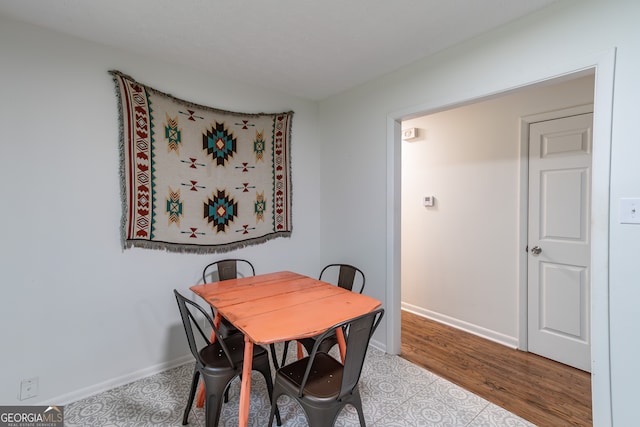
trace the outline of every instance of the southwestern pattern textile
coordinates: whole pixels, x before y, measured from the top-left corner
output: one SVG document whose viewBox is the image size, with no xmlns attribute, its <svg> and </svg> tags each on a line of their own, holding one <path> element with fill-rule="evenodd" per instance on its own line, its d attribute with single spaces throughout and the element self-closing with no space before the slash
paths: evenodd
<svg viewBox="0 0 640 427">
<path fill-rule="evenodd" d="M 122 197 L 123 197 L 122 242 L 125 249 L 133 246 L 182 252 L 222 252 L 280 237 L 289 237 L 291 232 L 291 170 L 289 150 L 293 112 L 266 114 L 244 114 L 220 110 L 184 101 L 144 85 L 117 71 L 111 71 L 119 100 Z"/>
</svg>

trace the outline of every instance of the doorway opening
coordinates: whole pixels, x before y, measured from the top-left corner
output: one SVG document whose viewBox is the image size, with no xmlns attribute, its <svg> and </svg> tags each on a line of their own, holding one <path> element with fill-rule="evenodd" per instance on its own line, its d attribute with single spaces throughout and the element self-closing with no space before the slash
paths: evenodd
<svg viewBox="0 0 640 427">
<path fill-rule="evenodd" d="M 489 100 L 527 88 L 541 87 L 587 76 L 595 73 L 593 153 L 593 200 L 609 201 L 611 111 L 613 91 L 613 75 L 615 51 L 561 76 L 547 76 L 528 83 L 480 98 L 468 99 L 434 99 L 428 104 L 390 114 L 388 120 L 388 237 L 387 282 L 391 284 L 387 289 L 387 300 L 390 311 L 387 326 L 387 351 L 398 354 L 400 350 L 400 317 L 404 288 L 401 292 L 403 261 L 407 255 L 403 250 L 401 219 L 405 201 L 402 200 L 401 177 L 402 164 L 401 153 L 410 142 L 402 141 L 403 122 L 483 101 Z M 592 239 L 592 264 L 591 268 L 592 304 L 591 330 L 593 339 L 592 351 L 593 383 L 592 395 L 594 423 L 603 422 L 608 423 L 611 417 L 611 401 L 608 320 L 608 235 L 609 207 L 608 203 L 592 203 L 591 235 Z M 452 214 L 467 218 L 472 222 L 474 212 L 478 210 L 492 210 L 498 202 L 490 192 L 482 195 L 476 202 Z M 518 332 L 508 331 L 502 334 L 499 327 L 494 327 L 501 322 L 489 313 L 486 330 L 498 333 L 490 338 L 516 347 Z M 434 201 L 437 210 L 440 195 L 430 193 L 427 188 L 414 203 L 421 204 L 427 197 Z M 469 242 L 470 248 L 483 256 L 483 241 Z M 473 328 L 473 322 L 465 322 L 458 326 Z M 436 136 L 428 130 L 423 134 L 428 139 Z M 446 240 L 442 240 L 442 251 L 447 252 Z M 431 239 L 438 235 L 437 231 L 425 237 Z M 450 316 L 450 321 L 464 316 Z M 474 288 L 470 293 L 477 295 L 478 290 Z M 469 262 L 475 262 L 474 257 L 468 257 Z M 482 223 L 476 223 L 475 227 L 483 227 Z M 469 180 L 467 185 L 471 186 L 474 181 Z M 491 307 L 479 308 L 489 311 Z M 458 264 L 458 270 L 465 267 Z M 498 163 L 498 169 L 504 165 Z M 448 288 L 442 292 L 451 292 Z M 484 179 L 479 174 L 477 179 Z M 418 127 L 417 136 L 421 133 Z M 496 293 L 497 299 L 502 296 Z"/>
<path fill-rule="evenodd" d="M 404 121 L 403 129 L 412 129 L 413 136 L 402 143 L 401 265 L 402 308 L 409 311 L 512 347 L 527 350 L 526 329 L 517 327 L 527 323 L 527 305 L 518 302 L 527 299 L 526 278 L 522 289 L 519 284 L 527 271 L 527 258 L 545 258 L 546 253 L 534 257 L 526 253 L 528 214 L 537 212 L 537 206 L 527 206 L 528 182 L 527 170 L 529 155 L 526 136 L 521 142 L 521 119 L 537 113 L 548 113 L 580 105 L 593 103 L 594 76 L 591 74 L 573 79 L 524 89 L 499 97 Z"/>
<path fill-rule="evenodd" d="M 499 97 L 404 121 L 402 136 L 402 309 L 507 346 L 501 351 L 490 345 L 419 322 L 437 339 L 415 337 L 415 321 L 402 320 L 402 356 L 411 360 L 418 354 L 433 354 L 433 359 L 425 358 L 423 366 L 490 401 L 497 403 L 537 424 L 544 420 L 536 411 L 562 404 L 553 423 L 592 422 L 589 375 L 562 371 L 560 365 L 550 365 L 546 371 L 575 379 L 570 386 L 535 366 L 540 359 L 513 351 L 515 347 L 588 371 L 590 356 L 588 344 L 588 288 L 587 265 L 582 269 L 556 261 L 559 246 L 569 253 L 575 247 L 588 259 L 588 249 L 578 248 L 573 233 L 576 225 L 584 244 L 588 228 L 589 167 L 576 169 L 575 157 L 590 159 L 590 138 L 583 144 L 581 131 L 574 125 L 580 105 L 592 111 L 594 74 L 524 89 Z M 450 358 L 446 351 L 468 341 L 474 350 L 472 356 L 462 351 Z M 537 265 L 544 266 L 542 284 L 553 283 L 541 292 L 532 292 L 543 287 L 531 278 Z M 555 125 L 541 137 L 529 139 L 529 128 L 535 129 Z M 472 367 L 477 384 L 455 373 Z M 475 365 L 480 361 L 500 360 L 501 371 L 490 371 L 491 363 Z M 529 271 L 529 286 L 518 284 L 520 270 Z M 574 202 L 583 207 L 577 214 L 582 221 L 574 223 Z M 525 248 L 535 244 L 543 248 L 541 255 Z M 435 361 L 447 356 L 449 367 L 443 367 Z M 542 395 L 526 389 L 534 381 Z M 574 333 L 576 316 L 580 321 L 578 338 Z M 539 371 L 539 375 L 529 379 L 524 372 Z M 539 234 L 532 225 L 538 225 L 543 238 L 532 238 Z M 578 283 L 562 279 L 566 277 L 583 279 Z M 453 340 L 441 348 L 440 341 L 449 338 Z M 573 313 L 568 307 L 580 308 L 580 313 Z M 515 372 L 521 374 L 504 376 L 501 372 Z M 545 328 L 537 327 L 541 319 L 545 320 Z M 543 187 L 530 185 L 548 181 Z M 550 340 L 553 352 L 545 347 Z M 402 319 L 413 319 L 403 312 Z M 545 398 L 554 395 L 551 404 Z M 553 307 L 562 307 L 559 314 Z M 550 391 L 564 390 L 556 395 Z M 549 315 L 537 316 L 541 311 Z"/>
</svg>

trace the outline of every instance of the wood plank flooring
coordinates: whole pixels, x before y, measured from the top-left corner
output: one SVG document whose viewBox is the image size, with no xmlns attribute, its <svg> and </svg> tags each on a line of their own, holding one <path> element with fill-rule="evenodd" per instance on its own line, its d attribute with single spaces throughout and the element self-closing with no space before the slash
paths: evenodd
<svg viewBox="0 0 640 427">
<path fill-rule="evenodd" d="M 592 426 L 591 395 L 591 374 L 533 354 L 513 349 L 402 310 L 402 357 L 425 368 L 430 371 L 539 426 Z"/>
</svg>

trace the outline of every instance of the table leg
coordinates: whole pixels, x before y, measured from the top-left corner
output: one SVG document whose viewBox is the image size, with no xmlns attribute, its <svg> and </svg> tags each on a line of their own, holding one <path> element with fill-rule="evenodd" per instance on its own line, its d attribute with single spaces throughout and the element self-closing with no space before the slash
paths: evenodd
<svg viewBox="0 0 640 427">
<path fill-rule="evenodd" d="M 196 400 L 196 407 L 201 409 L 204 405 L 205 399 L 205 392 L 204 383 L 201 381 Z M 213 320 L 214 320 L 214 327 L 219 328 L 221 321 L 221 317 L 217 312 Z M 210 339 L 211 343 L 215 342 L 216 336 L 214 332 L 212 331 Z"/>
<path fill-rule="evenodd" d="M 346 344 L 344 336 L 343 329 L 340 327 L 335 331 L 339 347 L 341 359 L 343 364 L 344 364 L 345 359 L 346 355 Z"/>
<path fill-rule="evenodd" d="M 245 342 L 243 366 L 242 379 L 240 394 L 239 411 L 239 427 L 246 427 L 248 424 L 250 405 L 250 394 L 253 353 L 253 342 L 245 335 Z"/>
</svg>

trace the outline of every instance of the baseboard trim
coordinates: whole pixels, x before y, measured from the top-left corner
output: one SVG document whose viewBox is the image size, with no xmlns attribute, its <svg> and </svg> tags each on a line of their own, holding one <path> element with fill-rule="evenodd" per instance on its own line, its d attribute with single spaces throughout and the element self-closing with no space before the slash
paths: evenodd
<svg viewBox="0 0 640 427">
<path fill-rule="evenodd" d="M 136 381 L 188 363 L 193 363 L 193 356 L 189 354 L 169 362 L 158 364 L 154 366 L 143 369 L 87 387 L 65 394 L 52 398 L 47 398 L 46 401 L 32 403 L 35 405 L 49 405 L 52 401 L 59 405 L 66 405 L 95 395 Z M 386 352 L 386 347 L 383 342 L 371 339 L 370 344 L 377 349 Z"/>
<path fill-rule="evenodd" d="M 78 390 L 53 398 L 49 398 L 44 402 L 34 403 L 37 405 L 47 405 L 53 402 L 60 405 L 65 405 L 130 383 L 144 378 L 194 361 L 193 356 L 189 354 L 172 361 L 158 364 L 151 367 L 146 368 L 115 378 Z"/>
<path fill-rule="evenodd" d="M 386 345 L 382 342 L 378 340 L 371 339 L 370 341 L 370 345 L 375 348 L 381 351 L 386 353 Z"/>
<path fill-rule="evenodd" d="M 518 348 L 518 341 L 517 337 L 513 337 L 460 320 L 449 316 L 403 302 L 401 304 L 401 309 L 419 316 L 442 323 L 500 344 L 516 349 Z"/>
</svg>

